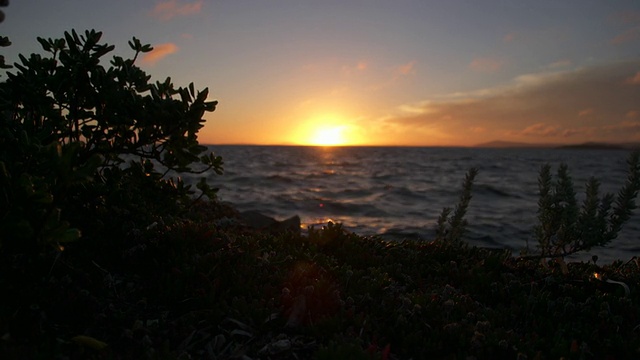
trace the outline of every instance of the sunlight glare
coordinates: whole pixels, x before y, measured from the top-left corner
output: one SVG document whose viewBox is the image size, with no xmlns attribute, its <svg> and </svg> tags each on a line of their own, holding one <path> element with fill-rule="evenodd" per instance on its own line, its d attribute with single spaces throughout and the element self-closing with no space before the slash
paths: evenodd
<svg viewBox="0 0 640 360">
<path fill-rule="evenodd" d="M 346 140 L 343 133 L 345 128 L 344 126 L 336 126 L 332 127 L 325 127 L 317 129 L 310 142 L 312 145 L 327 146 L 333 146 L 345 144 Z"/>
<path fill-rule="evenodd" d="M 362 130 L 356 125 L 349 121 L 346 116 L 335 114 L 325 114 L 311 116 L 302 121 L 293 131 L 290 135 L 293 143 L 301 145 L 326 147 L 337 146 L 349 146 L 358 145 L 363 142 Z"/>
</svg>

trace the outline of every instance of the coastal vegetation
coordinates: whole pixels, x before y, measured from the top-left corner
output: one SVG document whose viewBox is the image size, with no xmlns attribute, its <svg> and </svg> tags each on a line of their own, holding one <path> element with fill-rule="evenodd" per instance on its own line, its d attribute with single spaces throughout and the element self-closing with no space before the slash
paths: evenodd
<svg viewBox="0 0 640 360">
<path fill-rule="evenodd" d="M 143 45 L 135 37 L 128 43 L 135 55 L 130 60 L 115 55 L 106 69 L 101 59 L 115 47 L 100 43 L 102 33 L 91 30 L 79 36 L 74 30 L 58 40 L 37 38 L 46 55 L 19 56 L 20 62 L 15 64 L 16 72 L 6 72 L 7 80 L 0 84 L 0 147 L 0 173 L 2 184 L 0 195 L 0 247 L 5 248 L 29 248 L 33 251 L 77 240 L 83 232 L 91 235 L 108 230 L 125 220 L 150 224 L 157 220 L 147 214 L 176 214 L 189 206 L 194 191 L 177 176 L 168 176 L 170 171 L 174 173 L 204 173 L 208 171 L 222 172 L 222 160 L 197 142 L 197 132 L 204 125 L 203 114 L 214 110 L 217 102 L 208 99 L 208 89 L 196 92 L 192 83 L 186 88 L 175 88 L 170 78 L 153 83 L 145 72 L 134 64 L 138 56 L 153 49 L 150 45 Z M 216 191 L 208 186 L 203 175 L 197 186 L 202 194 L 214 199 Z M 8 46 L 8 38 L 0 42 Z"/>
<path fill-rule="evenodd" d="M 246 223 L 234 207 L 220 202 L 204 177 L 194 190 L 176 176 L 181 172 L 222 173 L 222 160 L 197 143 L 204 113 L 216 109 L 206 90 L 175 88 L 170 79 L 156 83 L 134 63 L 139 55 L 152 49 L 134 38 L 130 43 L 133 59 L 113 58 L 105 69 L 100 59 L 114 48 L 100 42 L 100 32 L 90 31 L 80 35 L 72 31 L 60 39 L 38 39 L 46 55 L 22 56 L 0 88 L 0 358 L 251 359 L 419 359 L 634 358 L 640 356 L 640 265 L 635 259 L 608 264 L 555 262 L 570 253 L 610 243 L 630 216 L 640 184 L 637 153 L 629 158 L 629 178 L 617 196 L 599 195 L 597 180 L 589 180 L 583 206 L 579 206 L 567 166 L 561 166 L 554 184 L 548 165 L 540 170 L 539 255 L 515 257 L 507 250 L 471 247 L 462 242 L 476 169 L 467 172 L 457 207 L 441 212 L 435 241 L 391 241 L 356 235 L 333 223 L 303 231 L 261 229 Z"/>
<path fill-rule="evenodd" d="M 568 168 L 565 164 L 561 164 L 558 170 L 557 182 L 553 184 L 549 165 L 542 166 L 539 176 L 539 188 L 538 217 L 539 223 L 535 229 L 541 256 L 546 257 L 562 258 L 580 251 L 588 250 L 593 247 L 606 245 L 616 238 L 624 223 L 628 221 L 633 211 L 636 207 L 635 200 L 640 189 L 640 171 L 639 152 L 633 152 L 628 159 L 628 176 L 625 183 L 614 200 L 614 194 L 606 193 L 601 198 L 599 192 L 599 181 L 593 177 L 588 180 L 583 205 L 579 207 L 573 183 Z"/>
</svg>

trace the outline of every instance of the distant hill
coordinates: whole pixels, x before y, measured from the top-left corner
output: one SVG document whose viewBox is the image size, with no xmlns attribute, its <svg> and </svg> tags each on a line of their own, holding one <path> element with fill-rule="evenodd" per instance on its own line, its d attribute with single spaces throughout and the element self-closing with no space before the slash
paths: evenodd
<svg viewBox="0 0 640 360">
<path fill-rule="evenodd" d="M 624 147 L 625 149 L 640 150 L 640 143 L 638 142 L 634 142 L 636 143 L 621 143 L 620 145 Z"/>
<path fill-rule="evenodd" d="M 504 141 L 492 141 L 488 142 L 475 145 L 472 147 L 489 148 L 551 148 L 556 147 L 559 145 L 549 144 L 541 144 L 527 143 Z"/>
<path fill-rule="evenodd" d="M 619 150 L 630 149 L 622 144 L 599 143 L 597 142 L 587 142 L 585 143 L 575 144 L 571 144 L 559 146 L 559 148 L 570 149 L 592 149 L 613 150 Z"/>
<path fill-rule="evenodd" d="M 640 150 L 640 143 L 611 143 L 589 142 L 574 144 L 551 144 L 531 143 L 527 143 L 504 141 L 492 141 L 475 145 L 472 147 L 487 148 L 547 148 L 570 149 L 609 149 L 614 150 L 629 149 Z"/>
</svg>

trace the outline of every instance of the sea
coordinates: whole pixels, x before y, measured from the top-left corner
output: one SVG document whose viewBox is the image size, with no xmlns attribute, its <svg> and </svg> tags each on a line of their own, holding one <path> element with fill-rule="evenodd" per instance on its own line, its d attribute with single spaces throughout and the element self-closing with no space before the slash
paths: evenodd
<svg viewBox="0 0 640 360">
<path fill-rule="evenodd" d="M 609 149 L 521 148 L 379 147 L 249 146 L 227 146 L 209 146 L 212 151 L 224 159 L 224 175 L 208 174 L 209 183 L 219 188 L 218 199 L 231 203 L 240 211 L 257 211 L 280 220 L 296 215 L 300 216 L 303 230 L 310 226 L 319 227 L 328 222 L 341 223 L 346 230 L 367 236 L 376 236 L 397 241 L 407 239 L 430 241 L 434 238 L 437 219 L 444 207 L 454 208 L 458 201 L 466 171 L 476 167 L 479 171 L 473 186 L 472 197 L 466 217 L 468 225 L 464 241 L 473 246 L 510 249 L 515 256 L 528 247 L 530 253 L 535 253 L 537 244 L 533 229 L 537 223 L 538 179 L 539 170 L 545 164 L 551 164 L 554 177 L 561 162 L 568 165 L 580 201 L 584 199 L 585 183 L 592 176 L 601 182 L 601 192 L 617 193 L 627 178 L 627 161 L 630 151 Z M 573 256 L 569 260 L 588 261 L 596 254 L 599 263 L 610 263 L 616 260 L 629 261 L 640 253 L 640 213 L 636 212 L 620 233 L 609 245 Z"/>
</svg>

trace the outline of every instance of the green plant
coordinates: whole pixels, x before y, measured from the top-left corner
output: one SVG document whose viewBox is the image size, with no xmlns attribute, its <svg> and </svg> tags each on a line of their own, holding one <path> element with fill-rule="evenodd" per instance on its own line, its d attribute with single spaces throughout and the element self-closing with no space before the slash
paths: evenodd
<svg viewBox="0 0 640 360">
<path fill-rule="evenodd" d="M 600 197 L 599 192 L 599 182 L 593 177 L 589 179 L 586 185 L 585 198 L 581 206 L 578 205 L 572 179 L 567 164 L 561 164 L 558 170 L 556 183 L 552 183 L 551 168 L 548 164 L 542 167 L 539 174 L 538 224 L 535 228 L 541 258 L 559 258 L 597 246 L 604 246 L 616 238 L 624 223 L 628 221 L 633 211 L 636 207 L 635 200 L 640 189 L 640 165 L 638 152 L 633 152 L 628 159 L 628 173 L 626 181 L 614 201 L 614 195 L 607 193 Z"/>
<path fill-rule="evenodd" d="M 436 241 L 445 241 L 451 243 L 460 243 L 466 227 L 467 222 L 464 218 L 472 196 L 471 194 L 473 182 L 478 173 L 478 168 L 471 168 L 466 174 L 463 183 L 462 193 L 461 193 L 458 204 L 456 206 L 452 217 L 449 217 L 451 209 L 447 207 L 443 208 L 437 222 L 436 233 Z"/>
<path fill-rule="evenodd" d="M 100 43 L 102 33 L 91 30 L 79 36 L 75 31 L 67 32 L 59 39 L 37 39 L 46 54 L 19 55 L 20 62 L 14 64 L 17 72 L 8 72 L 6 81 L 0 84 L 0 247 L 30 244 L 31 248 L 77 239 L 80 235 L 79 229 L 98 233 L 103 219 L 107 218 L 149 221 L 160 213 L 173 214 L 189 205 L 194 191 L 176 175 L 182 173 L 222 172 L 222 159 L 197 142 L 197 134 L 204 124 L 203 114 L 214 111 L 217 101 L 208 101 L 208 89 L 196 91 L 192 82 L 187 88 L 175 88 L 169 77 L 163 82 L 150 82 L 151 77 L 134 64 L 138 56 L 153 49 L 134 38 L 128 43 L 135 55 L 130 60 L 115 55 L 106 68 L 101 59 L 115 47 Z M 216 190 L 209 187 L 204 176 L 196 186 L 204 196 L 215 198 Z"/>
</svg>

